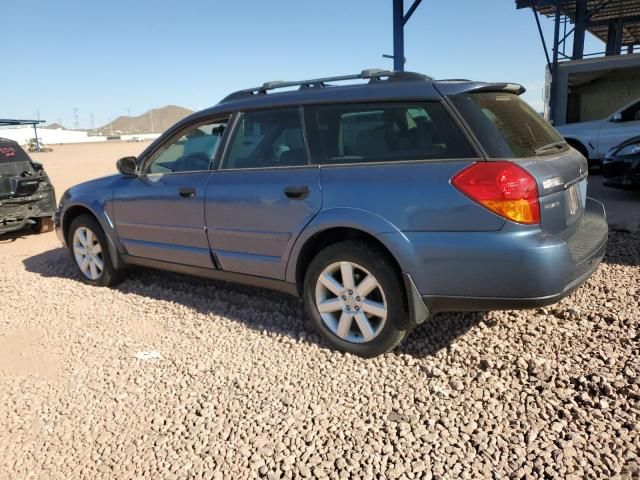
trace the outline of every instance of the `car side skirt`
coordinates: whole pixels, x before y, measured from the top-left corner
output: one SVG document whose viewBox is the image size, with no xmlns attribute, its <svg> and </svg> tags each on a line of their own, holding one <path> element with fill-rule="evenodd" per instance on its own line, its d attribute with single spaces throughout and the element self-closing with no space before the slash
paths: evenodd
<svg viewBox="0 0 640 480">
<path fill-rule="evenodd" d="M 228 282 L 280 291 L 295 296 L 299 296 L 296 285 L 285 281 L 262 277 L 231 272 L 220 270 L 179 264 L 152 259 L 137 257 L 121 253 L 120 258 L 126 264 L 168 271 Z"/>
</svg>

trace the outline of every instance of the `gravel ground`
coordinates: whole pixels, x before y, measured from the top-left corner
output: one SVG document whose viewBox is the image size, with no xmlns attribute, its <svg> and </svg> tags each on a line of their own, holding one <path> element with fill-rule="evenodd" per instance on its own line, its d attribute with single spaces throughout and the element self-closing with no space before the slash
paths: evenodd
<svg viewBox="0 0 640 480">
<path fill-rule="evenodd" d="M 639 354 L 640 234 L 613 232 L 605 263 L 586 285 L 556 306 L 532 311 L 437 315 L 420 327 L 394 352 L 369 361 L 332 351 L 306 327 L 301 301 L 281 294 L 141 269 L 115 290 L 88 287 L 77 280 L 65 250 L 49 246 L 56 241 L 50 234 L 20 238 L 1 246 L 0 298 L 0 477 L 15 478 L 305 478 L 616 478 L 636 478 L 640 473 L 640 358 Z"/>
<path fill-rule="evenodd" d="M 612 232 L 605 263 L 583 287 L 557 305 L 539 310 L 436 315 L 413 332 L 396 351 L 369 361 L 332 351 L 307 327 L 301 301 L 284 294 L 140 269 L 116 289 L 91 288 L 77 281 L 70 259 L 52 234 L 2 237 L 0 246 L 0 478 L 103 478 L 107 479 L 142 478 L 471 478 L 640 478 L 640 233 Z"/>
</svg>

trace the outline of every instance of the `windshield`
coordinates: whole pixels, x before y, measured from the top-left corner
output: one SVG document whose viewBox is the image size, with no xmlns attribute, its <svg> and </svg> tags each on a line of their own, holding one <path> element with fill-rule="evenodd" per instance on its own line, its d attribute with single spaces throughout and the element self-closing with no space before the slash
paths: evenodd
<svg viewBox="0 0 640 480">
<path fill-rule="evenodd" d="M 567 150 L 568 146 L 552 126 L 515 94 L 500 92 L 483 92 L 459 94 L 449 97 L 455 106 L 483 146 L 489 157 L 494 158 L 522 158 L 556 154 Z"/>
</svg>

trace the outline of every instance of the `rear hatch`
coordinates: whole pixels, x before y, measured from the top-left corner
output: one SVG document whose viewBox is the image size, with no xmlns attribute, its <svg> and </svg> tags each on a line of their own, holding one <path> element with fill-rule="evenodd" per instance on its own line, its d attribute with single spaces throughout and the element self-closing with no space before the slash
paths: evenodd
<svg viewBox="0 0 640 480">
<path fill-rule="evenodd" d="M 29 157 L 25 151 L 15 142 L 7 140 L 0 139 L 0 199 L 6 198 L 25 197 L 29 196 L 36 192 L 39 186 L 41 179 L 41 175 L 34 169 Z"/>
<path fill-rule="evenodd" d="M 540 225 L 542 230 L 566 240 L 572 236 L 580 227 L 585 210 L 587 185 L 587 161 L 582 155 L 567 145 L 557 131 L 515 94 L 509 91 L 476 91 L 459 93 L 447 97 L 455 107 L 482 148 L 488 161 L 507 161 L 515 163 L 532 175 L 537 183 L 540 207 Z"/>
</svg>

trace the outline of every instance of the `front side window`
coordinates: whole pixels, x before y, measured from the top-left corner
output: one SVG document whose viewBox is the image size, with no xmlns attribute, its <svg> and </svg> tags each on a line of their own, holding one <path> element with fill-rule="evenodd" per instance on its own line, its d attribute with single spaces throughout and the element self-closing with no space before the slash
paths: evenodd
<svg viewBox="0 0 640 480">
<path fill-rule="evenodd" d="M 178 138 L 171 141 L 161 149 L 146 167 L 146 173 L 150 174 L 161 173 L 172 173 L 208 170 L 217 150 L 227 123 L 227 119 L 192 127 L 188 129 Z"/>
<path fill-rule="evenodd" d="M 247 112 L 242 114 L 234 131 L 233 137 L 228 148 L 228 152 L 222 166 L 223 169 L 236 169 L 301 166 L 308 165 L 308 158 L 304 138 L 299 108 L 284 108 L 280 109 Z"/>
<path fill-rule="evenodd" d="M 361 104 L 318 106 L 305 109 L 308 122 L 315 130 L 314 162 L 324 164 L 336 164 L 431 159 L 471 158 L 476 156 L 458 127 L 441 104 L 437 102 L 419 102 L 396 104 Z"/>
<path fill-rule="evenodd" d="M 621 112 L 621 122 L 636 121 L 640 120 L 640 102 L 636 102 L 636 103 L 628 107 Z"/>
<path fill-rule="evenodd" d="M 503 92 L 483 92 L 481 93 L 467 93 L 451 96 L 450 99 L 485 149 L 489 157 L 496 158 L 523 158 L 555 154 L 568 150 L 567 146 L 558 132 L 536 112 L 515 94 Z"/>
</svg>

